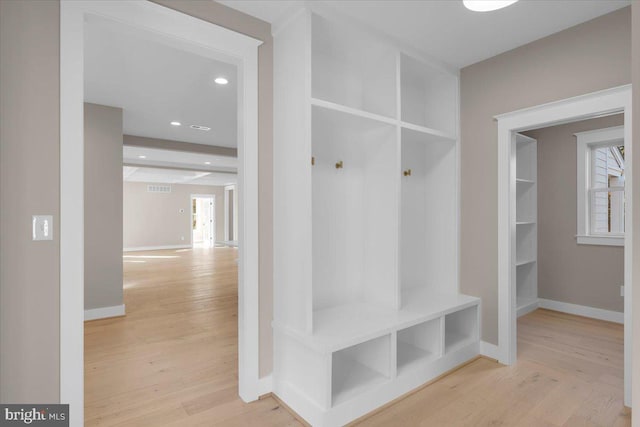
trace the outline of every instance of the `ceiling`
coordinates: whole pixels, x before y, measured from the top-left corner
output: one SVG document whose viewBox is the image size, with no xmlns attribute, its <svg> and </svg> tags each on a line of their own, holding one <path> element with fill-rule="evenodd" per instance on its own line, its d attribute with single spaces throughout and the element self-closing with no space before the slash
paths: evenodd
<svg viewBox="0 0 640 427">
<path fill-rule="evenodd" d="M 237 183 L 237 158 L 221 156 L 139 147 L 123 146 L 123 181 L 174 184 L 212 185 L 228 185 Z"/>
<path fill-rule="evenodd" d="M 237 181 L 237 176 L 233 174 L 218 173 L 165 169 L 130 166 L 123 166 L 123 180 L 126 182 L 138 182 L 151 183 L 174 184 L 206 185 L 213 186 L 221 186 L 235 184 Z"/>
<path fill-rule="evenodd" d="M 105 105 L 123 108 L 124 134 L 227 147 L 237 147 L 237 70 L 235 66 L 192 52 L 181 50 L 172 40 L 163 40 L 161 36 L 132 29 L 124 25 L 95 18 L 88 21 L 85 42 L 85 101 Z M 230 82 L 226 85 L 214 84 L 214 78 L 224 75 Z M 210 127 L 210 131 L 195 130 L 190 128 L 192 124 Z M 171 126 L 170 121 L 179 121 L 183 126 Z"/>
<path fill-rule="evenodd" d="M 461 0 L 399 1 L 379 0 L 344 0 L 338 1 L 316 0 L 313 4 L 322 4 L 386 33 L 418 50 L 451 66 L 459 68 L 472 64 L 629 5 L 632 0 L 522 0 L 502 10 L 480 13 L 467 10 Z M 288 14 L 290 10 L 301 6 L 304 2 L 295 0 L 290 1 L 262 0 L 258 1 L 236 0 L 220 0 L 221 3 L 271 23 L 278 21 Z"/>
<path fill-rule="evenodd" d="M 123 146 L 123 163 L 127 165 L 146 166 L 154 166 L 167 168 L 192 169 L 210 172 L 214 171 L 235 173 L 237 172 L 238 161 L 236 157 L 227 157 L 223 156 L 165 150 L 141 147 L 127 146 Z"/>
</svg>

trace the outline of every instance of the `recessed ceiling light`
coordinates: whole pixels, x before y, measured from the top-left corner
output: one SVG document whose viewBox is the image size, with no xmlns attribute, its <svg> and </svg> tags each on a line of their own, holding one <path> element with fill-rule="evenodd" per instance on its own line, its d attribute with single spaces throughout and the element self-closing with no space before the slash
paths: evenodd
<svg viewBox="0 0 640 427">
<path fill-rule="evenodd" d="M 215 83 L 220 85 L 224 85 L 228 84 L 228 79 L 224 77 L 218 77 L 214 80 L 215 82 Z"/>
<path fill-rule="evenodd" d="M 192 125 L 189 127 L 195 130 L 205 131 L 209 131 L 212 129 L 209 127 L 198 125 Z"/>
<path fill-rule="evenodd" d="M 175 121 L 173 121 L 169 123 L 173 126 L 181 126 L 181 122 Z"/>
<path fill-rule="evenodd" d="M 209 165 L 212 163 L 208 161 L 207 161 L 203 163 L 205 163 L 205 165 Z"/>
<path fill-rule="evenodd" d="M 508 6 L 517 2 L 519 0 L 463 0 L 464 6 L 470 10 L 478 12 L 484 12 L 497 10 Z"/>
<path fill-rule="evenodd" d="M 146 156 L 144 155 L 139 155 L 138 158 L 142 159 L 146 159 Z"/>
</svg>

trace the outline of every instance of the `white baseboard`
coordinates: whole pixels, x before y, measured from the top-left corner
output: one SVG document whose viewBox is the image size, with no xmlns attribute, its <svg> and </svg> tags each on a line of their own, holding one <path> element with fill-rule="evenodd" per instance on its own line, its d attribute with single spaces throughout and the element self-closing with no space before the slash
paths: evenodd
<svg viewBox="0 0 640 427">
<path fill-rule="evenodd" d="M 539 307 L 560 312 L 582 316 L 622 324 L 624 324 L 624 313 L 591 307 L 562 302 L 539 298 Z"/>
<path fill-rule="evenodd" d="M 262 396 L 272 392 L 273 390 L 273 381 L 272 376 L 271 374 L 267 376 L 259 379 L 258 384 L 258 396 Z"/>
<path fill-rule="evenodd" d="M 148 251 L 160 250 L 183 249 L 191 248 L 193 246 L 189 245 L 169 245 L 167 246 L 152 246 L 140 247 L 124 248 L 122 252 Z"/>
<path fill-rule="evenodd" d="M 122 305 L 89 309 L 84 311 L 84 321 L 94 320 L 113 317 L 124 316 L 125 314 L 125 306 L 123 303 Z"/>
<path fill-rule="evenodd" d="M 481 355 L 482 355 L 489 358 L 497 360 L 499 359 L 499 351 L 498 346 L 484 341 L 480 341 L 479 351 Z"/>
</svg>

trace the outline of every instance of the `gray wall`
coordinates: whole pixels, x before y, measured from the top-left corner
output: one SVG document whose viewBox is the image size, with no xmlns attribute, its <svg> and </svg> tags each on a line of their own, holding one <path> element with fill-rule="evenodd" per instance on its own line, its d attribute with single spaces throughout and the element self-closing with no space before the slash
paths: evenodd
<svg viewBox="0 0 640 427">
<path fill-rule="evenodd" d="M 538 296 L 547 299 L 620 312 L 624 312 L 624 301 L 620 294 L 620 286 L 624 284 L 624 248 L 612 246 L 578 245 L 575 238 L 577 230 L 577 145 L 574 133 L 621 125 L 624 123 L 623 114 L 583 121 L 531 131 L 526 134 L 538 140 L 538 166 L 537 170 L 538 188 Z"/>
<path fill-rule="evenodd" d="M 58 2 L 42 1 L 11 1 L 1 0 L 0 6 L 0 276 L 0 403 L 57 402 L 59 398 L 59 216 L 59 8 Z M 32 214 L 50 214 L 54 216 L 53 241 L 31 242 L 31 218 Z"/>
<path fill-rule="evenodd" d="M 59 242 L 59 135 L 59 1 L 22 1 L 0 0 L 0 141 L 1 145 L 0 160 L 0 250 L 1 254 L 0 279 L 0 402 L 56 402 L 59 398 Z M 271 330 L 272 308 L 272 43 L 270 24 L 211 1 L 157 0 L 158 3 L 265 41 L 259 49 L 259 77 L 260 277 L 260 374 L 265 375 L 272 371 L 272 343 Z M 31 214 L 54 214 L 54 242 L 34 244 L 30 241 Z"/>
<path fill-rule="evenodd" d="M 273 147 L 273 42 L 270 24 L 215 2 L 196 0 L 152 0 L 157 3 L 201 19 L 258 39 L 264 42 L 259 48 L 258 66 L 259 70 L 258 83 L 259 110 L 258 119 L 259 155 L 258 163 L 259 191 L 259 283 L 260 290 L 259 301 L 259 313 L 260 325 L 259 330 L 260 376 L 266 376 L 272 371 L 273 359 L 273 341 L 271 324 L 273 317 Z"/>
<path fill-rule="evenodd" d="M 191 225 L 191 194 L 215 194 L 216 240 L 224 240 L 224 187 L 180 184 L 171 184 L 172 189 L 171 193 L 151 193 L 147 191 L 148 183 L 132 182 L 124 182 L 124 208 L 121 215 L 124 220 L 124 248 L 137 248 L 153 246 L 167 246 L 190 245 Z"/>
<path fill-rule="evenodd" d="M 497 125 L 492 116 L 523 108 L 625 84 L 631 83 L 631 19 L 630 6 L 497 56 L 461 69 L 461 267 L 460 276 L 462 292 L 482 298 L 482 339 L 494 344 L 498 343 L 498 279 L 497 210 L 498 204 L 497 187 Z"/>
<path fill-rule="evenodd" d="M 84 247 L 85 265 L 84 284 L 85 309 L 115 306 L 123 304 L 122 232 L 123 228 L 122 215 L 123 193 L 122 187 L 123 131 L 122 109 L 93 104 L 85 103 L 84 111 L 85 175 L 84 201 L 85 209 L 85 243 Z"/>
<path fill-rule="evenodd" d="M 635 1 L 632 5 L 632 81 L 633 87 L 632 124 L 634 131 L 632 137 L 634 150 L 640 147 L 640 103 L 640 2 Z M 636 331 L 640 331 L 640 287 L 640 226 L 634 226 L 632 235 L 633 245 L 632 261 L 633 265 L 633 287 L 632 302 L 634 315 L 632 329 Z M 633 354 L 635 355 L 632 372 L 632 405 L 637 411 L 640 406 L 640 368 L 638 363 L 640 352 L 640 332 L 633 334 Z M 640 197 L 637 197 L 640 186 L 640 173 L 636 173 L 633 178 L 634 193 L 633 206 L 633 224 L 640 224 Z M 634 155 L 633 160 L 633 170 L 640 171 L 640 155 Z"/>
</svg>

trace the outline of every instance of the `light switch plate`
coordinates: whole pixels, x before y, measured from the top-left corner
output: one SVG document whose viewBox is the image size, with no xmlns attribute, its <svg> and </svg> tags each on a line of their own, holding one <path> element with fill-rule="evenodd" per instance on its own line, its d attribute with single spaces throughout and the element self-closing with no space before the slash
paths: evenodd
<svg viewBox="0 0 640 427">
<path fill-rule="evenodd" d="M 53 215 L 32 215 L 32 240 L 34 241 L 53 240 Z"/>
</svg>

